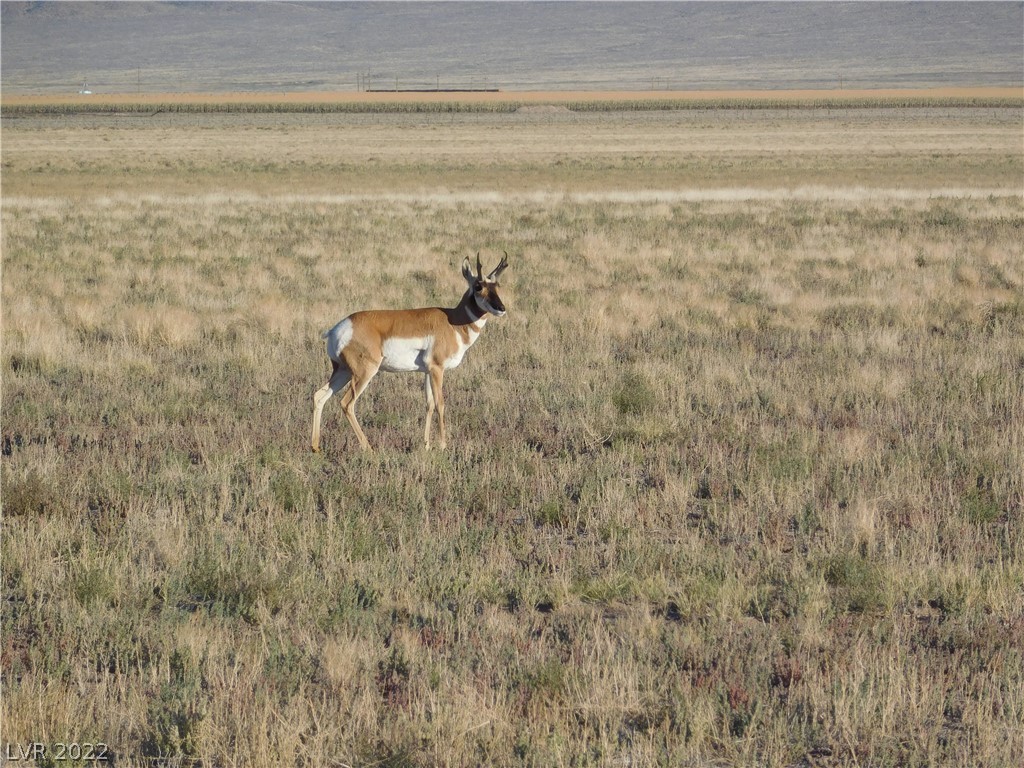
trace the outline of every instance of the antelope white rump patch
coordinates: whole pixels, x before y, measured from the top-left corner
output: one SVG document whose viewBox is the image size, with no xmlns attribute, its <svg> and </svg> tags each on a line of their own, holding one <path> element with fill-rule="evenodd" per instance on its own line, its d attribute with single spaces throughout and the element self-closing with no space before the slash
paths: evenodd
<svg viewBox="0 0 1024 768">
<path fill-rule="evenodd" d="M 342 350 L 348 345 L 352 338 L 353 332 L 353 326 L 350 318 L 345 318 L 329 330 L 322 335 L 326 340 L 327 354 L 333 361 L 340 362 Z"/>
</svg>

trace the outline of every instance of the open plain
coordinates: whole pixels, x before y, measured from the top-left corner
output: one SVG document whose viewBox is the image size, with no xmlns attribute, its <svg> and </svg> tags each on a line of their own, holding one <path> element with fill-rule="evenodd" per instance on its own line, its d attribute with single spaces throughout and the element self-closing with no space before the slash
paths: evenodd
<svg viewBox="0 0 1024 768">
<path fill-rule="evenodd" d="M 3 117 L 2 734 L 5 745 L 102 744 L 118 765 L 558 765 L 1017 765 L 1024 754 L 1024 476 L 1024 151 L 1020 105 L 579 112 L 550 103 L 507 113 L 291 113 L 25 114 Z M 360 419 L 377 453 L 362 454 L 335 401 L 326 406 L 322 455 L 308 451 L 312 395 L 330 373 L 319 334 L 355 309 L 456 304 L 464 287 L 457 266 L 479 250 L 487 263 L 510 253 L 502 293 L 509 315 L 493 321 L 447 382 L 449 451 L 422 451 L 423 394 L 420 376 L 380 374 L 360 403 Z"/>
</svg>

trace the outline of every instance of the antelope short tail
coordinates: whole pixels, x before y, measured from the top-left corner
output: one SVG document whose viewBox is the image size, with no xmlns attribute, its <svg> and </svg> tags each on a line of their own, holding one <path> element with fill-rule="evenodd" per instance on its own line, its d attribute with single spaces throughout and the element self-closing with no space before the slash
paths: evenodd
<svg viewBox="0 0 1024 768">
<path fill-rule="evenodd" d="M 341 353 L 351 340 L 353 333 L 352 323 L 350 319 L 346 318 L 324 333 L 323 337 L 326 341 L 326 351 L 331 360 L 337 362 L 341 362 Z"/>
</svg>

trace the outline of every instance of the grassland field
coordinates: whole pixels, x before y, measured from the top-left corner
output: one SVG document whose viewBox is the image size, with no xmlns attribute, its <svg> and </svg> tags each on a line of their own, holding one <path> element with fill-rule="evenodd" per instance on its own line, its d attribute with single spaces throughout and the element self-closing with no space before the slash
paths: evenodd
<svg viewBox="0 0 1024 768">
<path fill-rule="evenodd" d="M 522 110 L 506 113 L 7 113 L 2 120 L 2 606 L 0 750 L 47 744 L 50 765 L 58 743 L 101 744 L 118 766 L 526 765 L 1015 766 L 1024 755 L 1024 253 L 1024 107 L 1003 105 L 891 107 L 881 102 L 838 109 Z M 510 253 L 501 293 L 508 308 L 446 379 L 449 450 L 422 450 L 423 384 L 418 375 L 378 375 L 360 403 L 360 419 L 377 452 L 363 455 L 336 402 L 326 405 L 322 455 L 309 452 L 312 395 L 330 373 L 319 333 L 357 308 L 454 305 L 463 290 L 458 264 L 479 251 L 488 264 Z"/>
</svg>

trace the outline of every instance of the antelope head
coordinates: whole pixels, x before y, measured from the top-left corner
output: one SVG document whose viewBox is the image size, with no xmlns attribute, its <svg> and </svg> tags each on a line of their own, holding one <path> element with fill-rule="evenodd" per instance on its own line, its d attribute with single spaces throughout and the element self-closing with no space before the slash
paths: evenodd
<svg viewBox="0 0 1024 768">
<path fill-rule="evenodd" d="M 485 276 L 483 275 L 479 252 L 477 255 L 475 275 L 468 258 L 464 259 L 462 270 L 463 275 L 466 280 L 475 303 L 480 310 L 499 317 L 505 314 L 506 310 L 496 290 L 500 287 L 498 280 L 501 274 L 508 266 L 507 251 L 496 268 Z"/>
</svg>

